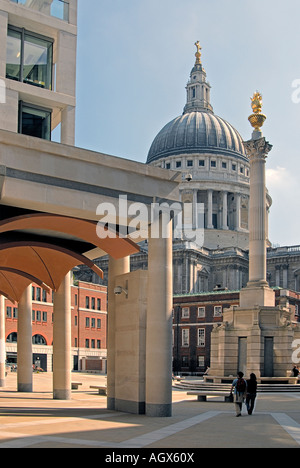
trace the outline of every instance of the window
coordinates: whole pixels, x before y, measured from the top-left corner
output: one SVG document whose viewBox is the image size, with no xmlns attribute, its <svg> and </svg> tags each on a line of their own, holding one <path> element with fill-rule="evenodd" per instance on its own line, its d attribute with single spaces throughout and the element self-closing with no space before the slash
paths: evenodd
<svg viewBox="0 0 300 468">
<path fill-rule="evenodd" d="M 91 309 L 95 310 L 95 299 L 93 296 L 91 299 Z"/>
<path fill-rule="evenodd" d="M 166 169 L 170 169 L 171 168 L 171 164 L 170 163 L 166 163 Z"/>
<path fill-rule="evenodd" d="M 95 318 L 92 318 L 91 321 L 91 328 L 95 328 L 96 324 L 96 322 Z"/>
<path fill-rule="evenodd" d="M 89 309 L 90 307 L 90 299 L 87 295 L 86 297 L 86 308 Z"/>
<path fill-rule="evenodd" d="M 36 288 L 36 299 L 37 301 L 41 301 L 41 288 Z"/>
<path fill-rule="evenodd" d="M 205 160 L 199 160 L 199 167 L 204 167 L 205 165 Z"/>
<path fill-rule="evenodd" d="M 227 163 L 226 162 L 222 162 L 222 168 L 225 169 L 227 168 Z"/>
<path fill-rule="evenodd" d="M 205 367 L 205 357 L 203 356 L 197 356 L 197 366 L 200 367 Z"/>
<path fill-rule="evenodd" d="M 32 300 L 35 300 L 35 288 L 36 287 L 32 286 Z"/>
<path fill-rule="evenodd" d="M 36 320 L 37 322 L 41 322 L 41 319 L 42 315 L 41 311 L 36 311 Z"/>
<path fill-rule="evenodd" d="M 235 171 L 236 171 L 236 164 L 232 164 L 232 170 Z"/>
<path fill-rule="evenodd" d="M 13 309 L 13 318 L 16 319 L 18 318 L 18 309 L 19 308 L 15 307 Z"/>
<path fill-rule="evenodd" d="M 203 306 L 199 307 L 198 308 L 198 318 L 204 318 L 205 316 L 205 307 Z"/>
<path fill-rule="evenodd" d="M 38 334 L 32 337 L 32 344 L 39 345 L 46 345 L 47 343 L 44 337 Z"/>
<path fill-rule="evenodd" d="M 189 360 L 188 356 L 182 356 L 182 367 L 189 367 Z"/>
<path fill-rule="evenodd" d="M 215 317 L 219 317 L 222 316 L 222 306 L 214 306 L 214 315 Z"/>
<path fill-rule="evenodd" d="M 244 168 L 242 165 L 240 168 L 240 173 L 244 174 L 242 173 L 244 173 Z"/>
<path fill-rule="evenodd" d="M 92 339 L 91 342 L 91 348 L 95 349 L 95 339 Z"/>
<path fill-rule="evenodd" d="M 187 167 L 193 167 L 193 160 L 187 160 Z"/>
<path fill-rule="evenodd" d="M 32 310 L 32 322 L 36 321 L 35 320 L 35 310 Z"/>
<path fill-rule="evenodd" d="M 97 328 L 100 329 L 101 327 L 101 319 L 97 319 Z"/>
<path fill-rule="evenodd" d="M 189 329 L 182 329 L 182 346 L 185 347 L 189 346 Z"/>
<path fill-rule="evenodd" d="M 90 347 L 90 344 L 89 339 L 86 339 L 85 342 L 85 347 L 88 348 Z"/>
<path fill-rule="evenodd" d="M 51 111 L 47 109 L 40 108 L 40 107 L 25 103 L 20 100 L 19 107 L 19 125 L 18 131 L 19 133 L 51 141 Z"/>
<path fill-rule="evenodd" d="M 42 293 L 42 298 L 43 302 L 47 302 L 47 291 L 43 290 Z"/>
<path fill-rule="evenodd" d="M 79 305 L 78 304 L 78 296 L 79 295 L 75 294 L 75 306 Z"/>
<path fill-rule="evenodd" d="M 97 298 L 97 310 L 99 310 L 100 312 L 101 308 L 101 299 L 99 298 Z"/>
<path fill-rule="evenodd" d="M 42 312 L 42 320 L 45 324 L 47 321 L 47 312 Z"/>
<path fill-rule="evenodd" d="M 8 318 L 12 318 L 12 307 L 8 306 L 7 305 L 6 312 L 6 317 Z"/>
<path fill-rule="evenodd" d="M 199 328 L 198 331 L 197 342 L 197 346 L 200 347 L 205 347 L 205 329 L 203 328 Z"/>
<path fill-rule="evenodd" d="M 29 32 L 24 29 L 16 28 L 9 26 L 7 39 L 6 62 L 6 78 L 26 83 L 35 86 L 52 90 L 53 48 L 53 42 L 51 39 Z"/>
<path fill-rule="evenodd" d="M 176 168 L 181 168 L 181 161 L 176 161 Z"/>
<path fill-rule="evenodd" d="M 189 307 L 183 307 L 182 310 L 182 318 L 189 318 L 190 314 Z"/>
<path fill-rule="evenodd" d="M 211 167 L 216 168 L 216 162 L 217 161 L 213 160 L 211 162 Z"/>
<path fill-rule="evenodd" d="M 101 349 L 101 340 L 97 340 L 97 349 Z"/>
<path fill-rule="evenodd" d="M 87 316 L 85 322 L 87 323 L 85 324 L 86 328 L 89 328 L 90 326 L 90 318 L 88 317 Z"/>
</svg>

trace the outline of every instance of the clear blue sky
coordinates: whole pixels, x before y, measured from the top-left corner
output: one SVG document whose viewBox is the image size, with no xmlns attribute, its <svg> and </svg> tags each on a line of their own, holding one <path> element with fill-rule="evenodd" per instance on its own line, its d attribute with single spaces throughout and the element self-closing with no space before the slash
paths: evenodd
<svg viewBox="0 0 300 468">
<path fill-rule="evenodd" d="M 76 140 L 77 146 L 142 162 L 146 161 L 148 151 L 155 136 L 166 123 L 182 113 L 186 98 L 185 88 L 195 57 L 194 43 L 199 40 L 202 46 L 202 61 L 212 88 L 211 101 L 215 113 L 231 123 L 240 133 L 245 140 L 250 139 L 252 130 L 247 119 L 251 112 L 250 98 L 257 89 L 263 94 L 263 112 L 268 116 L 263 131 L 265 137 L 274 146 L 267 160 L 267 185 L 273 200 L 270 218 L 269 237 L 273 243 L 283 245 L 300 245 L 300 218 L 299 214 L 300 186 L 298 181 L 300 172 L 300 103 L 292 101 L 292 93 L 296 91 L 292 86 L 293 80 L 300 80 L 300 4 L 298 0 L 149 0 L 79 0 L 78 28 L 77 107 Z"/>
</svg>

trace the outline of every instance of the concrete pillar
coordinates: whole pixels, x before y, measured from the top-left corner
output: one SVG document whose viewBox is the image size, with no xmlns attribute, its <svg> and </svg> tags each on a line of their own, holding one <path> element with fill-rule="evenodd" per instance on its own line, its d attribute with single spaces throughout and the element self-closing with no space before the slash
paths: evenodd
<svg viewBox="0 0 300 468">
<path fill-rule="evenodd" d="M 61 143 L 66 145 L 73 146 L 75 145 L 75 107 L 68 106 L 61 111 Z"/>
<path fill-rule="evenodd" d="M 213 203 L 213 190 L 211 189 L 210 188 L 207 192 L 208 202 L 208 206 L 207 217 L 208 215 L 207 223 L 207 227 L 208 229 L 212 229 L 213 227 L 212 217 Z"/>
<path fill-rule="evenodd" d="M 168 238 L 153 238 L 149 237 L 148 252 L 148 294 L 147 317 L 146 344 L 146 415 L 157 417 L 164 417 L 172 415 L 172 301 L 173 290 L 172 285 L 172 227 L 170 221 L 167 227 Z M 159 219 L 153 222 L 158 223 Z"/>
<path fill-rule="evenodd" d="M 107 408 L 111 410 L 115 410 L 115 386 L 116 382 L 115 375 L 116 370 L 115 359 L 115 330 L 116 326 L 115 321 L 115 303 L 116 299 L 114 294 L 115 280 L 116 277 L 123 274 L 129 273 L 130 269 L 130 257 L 126 257 L 118 260 L 109 257 L 108 278 L 108 317 L 107 348 Z"/>
<path fill-rule="evenodd" d="M 4 387 L 5 385 L 5 363 L 6 358 L 5 337 L 5 300 L 4 296 L 0 296 L 0 387 Z"/>
<path fill-rule="evenodd" d="M 71 400 L 71 301 L 70 278 L 70 273 L 68 273 L 62 282 L 57 292 L 54 293 L 53 308 L 54 315 L 53 332 L 53 398 L 60 400 Z"/>
<path fill-rule="evenodd" d="M 33 371 L 32 366 L 33 362 L 32 353 L 32 286 L 30 285 L 24 292 L 18 306 L 18 327 L 17 350 L 17 366 L 18 372 L 17 371 L 18 392 L 33 392 L 33 381 L 32 377 Z"/>
</svg>

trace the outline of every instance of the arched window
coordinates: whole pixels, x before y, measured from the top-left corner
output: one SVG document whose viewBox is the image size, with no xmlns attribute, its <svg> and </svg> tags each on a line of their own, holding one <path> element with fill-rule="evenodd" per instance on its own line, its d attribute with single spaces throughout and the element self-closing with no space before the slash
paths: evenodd
<svg viewBox="0 0 300 468">
<path fill-rule="evenodd" d="M 6 340 L 6 342 L 11 343 L 17 343 L 17 334 L 18 333 L 14 332 L 10 334 L 9 334 Z"/>
<path fill-rule="evenodd" d="M 46 344 L 46 339 L 42 336 L 38 334 L 37 334 L 33 336 L 32 340 L 32 344 L 37 345 L 46 345 L 47 343 Z"/>
</svg>

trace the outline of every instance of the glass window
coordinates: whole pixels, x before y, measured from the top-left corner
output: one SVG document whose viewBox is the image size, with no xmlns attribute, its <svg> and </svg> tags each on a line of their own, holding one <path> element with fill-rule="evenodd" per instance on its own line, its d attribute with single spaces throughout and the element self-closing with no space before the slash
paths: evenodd
<svg viewBox="0 0 300 468">
<path fill-rule="evenodd" d="M 190 314 L 189 307 L 183 307 L 182 310 L 182 318 L 189 318 Z"/>
<path fill-rule="evenodd" d="M 21 41 L 22 37 L 21 33 L 10 29 L 8 31 L 7 41 L 6 62 L 6 78 L 21 81 Z"/>
<path fill-rule="evenodd" d="M 205 308 L 204 306 L 200 306 L 199 308 L 198 306 L 198 318 L 204 318 L 205 316 Z"/>
<path fill-rule="evenodd" d="M 100 312 L 101 308 L 101 299 L 99 298 L 97 298 L 97 310 L 99 310 Z"/>
<path fill-rule="evenodd" d="M 198 347 L 205 347 L 205 330 L 204 328 L 200 328 L 199 330 L 198 328 L 198 344 L 197 342 Z"/>
<path fill-rule="evenodd" d="M 21 29 L 9 27 L 7 40 L 6 77 L 12 79 L 51 90 L 52 88 L 53 50 L 53 44 L 52 40 L 39 36 Z"/>
<path fill-rule="evenodd" d="M 39 108 L 20 102 L 19 117 L 19 133 L 51 141 L 51 111 Z"/>
<path fill-rule="evenodd" d="M 221 317 L 222 315 L 222 306 L 214 306 L 214 316 L 217 317 Z"/>
<path fill-rule="evenodd" d="M 199 165 L 200 167 L 204 167 L 205 165 L 205 160 L 199 160 Z"/>
<path fill-rule="evenodd" d="M 188 346 L 189 346 L 189 329 L 182 329 L 182 345 L 183 347 Z"/>
</svg>

